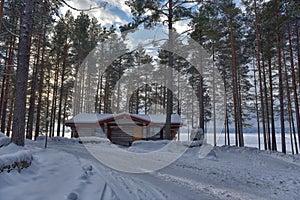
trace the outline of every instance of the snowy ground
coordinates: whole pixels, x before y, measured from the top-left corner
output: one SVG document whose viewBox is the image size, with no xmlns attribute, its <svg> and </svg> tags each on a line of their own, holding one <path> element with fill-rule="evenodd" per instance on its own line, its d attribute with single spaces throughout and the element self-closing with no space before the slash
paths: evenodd
<svg viewBox="0 0 300 200">
<path fill-rule="evenodd" d="M 36 142 L 27 141 L 26 149 L 31 151 L 33 158 L 32 165 L 20 173 L 16 170 L 9 173 L 0 173 L 0 200 L 13 200 L 18 199 L 31 200 L 82 199 L 80 200 L 109 199 L 201 199 L 207 200 L 212 199 L 279 199 L 298 199 L 300 194 L 300 158 L 293 156 L 261 151 L 251 148 L 223 147 L 216 147 L 203 158 L 199 156 L 204 148 L 196 147 L 190 148 L 178 159 L 173 163 L 162 169 L 146 173 L 128 173 L 114 170 L 101 163 L 87 151 L 84 145 L 75 140 L 59 139 L 49 140 L 48 149 L 43 149 L 44 141 L 40 140 Z M 163 143 L 143 142 L 124 150 L 140 154 L 159 149 Z M 116 146 L 103 141 L 97 141 L 94 145 L 88 141 L 88 146 L 108 152 L 108 158 L 113 158 L 117 155 Z M 154 159 L 148 163 L 163 162 L 160 158 Z M 172 155 L 173 151 L 168 151 L 168 155 Z M 119 162 L 123 162 L 121 157 Z"/>
<path fill-rule="evenodd" d="M 244 133 L 244 138 L 245 146 L 249 147 L 253 147 L 258 148 L 258 134 L 256 133 Z M 292 153 L 291 142 L 291 140 L 290 135 L 286 134 L 286 143 L 287 153 Z M 224 133 L 220 134 L 217 134 L 217 144 L 220 145 L 224 145 L 225 143 L 225 137 Z M 189 140 L 190 135 L 185 129 L 185 132 L 180 134 L 180 141 L 185 141 Z M 277 147 L 278 151 L 281 151 L 281 135 L 279 134 L 276 135 Z M 230 140 L 231 144 L 235 144 L 235 135 L 236 134 L 232 133 L 230 135 Z M 264 141 L 263 134 L 260 134 L 261 148 L 262 149 L 264 149 Z M 213 134 L 208 134 L 208 142 L 212 144 L 213 144 Z M 298 136 L 296 136 L 297 142 L 298 140 Z"/>
</svg>

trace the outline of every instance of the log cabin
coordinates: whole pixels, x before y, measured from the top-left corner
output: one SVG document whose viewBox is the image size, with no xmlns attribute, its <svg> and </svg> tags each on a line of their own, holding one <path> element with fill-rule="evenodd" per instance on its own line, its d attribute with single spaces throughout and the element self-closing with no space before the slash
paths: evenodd
<svg viewBox="0 0 300 200">
<path fill-rule="evenodd" d="M 66 121 L 65 125 L 71 128 L 72 132 L 71 137 L 82 137 L 93 136 L 105 138 L 105 137 L 109 139 L 112 143 L 121 145 L 130 146 L 133 141 L 142 140 L 161 140 L 166 138 L 165 127 L 166 115 L 160 114 L 152 114 L 148 115 L 136 114 L 123 113 L 117 114 L 96 114 L 82 113 L 67 121 Z M 181 125 L 181 119 L 180 115 L 176 114 L 172 114 L 171 119 L 171 138 L 174 139 L 178 132 Z"/>
</svg>

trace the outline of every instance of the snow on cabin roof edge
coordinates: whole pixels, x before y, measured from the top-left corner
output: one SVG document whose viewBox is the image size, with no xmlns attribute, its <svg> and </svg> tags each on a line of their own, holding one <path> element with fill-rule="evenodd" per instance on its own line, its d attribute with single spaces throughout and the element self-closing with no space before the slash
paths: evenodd
<svg viewBox="0 0 300 200">
<path fill-rule="evenodd" d="M 164 114 L 151 114 L 147 115 L 143 114 L 132 114 L 128 113 L 110 114 L 98 114 L 84 113 L 80 113 L 74 117 L 68 120 L 67 120 L 65 124 L 68 125 L 78 123 L 96 123 L 113 117 L 117 117 L 122 115 L 126 115 L 143 120 L 148 121 L 151 123 L 158 124 L 164 124 L 166 121 L 166 115 Z M 179 114 L 172 114 L 171 119 L 171 123 L 174 124 L 181 124 L 181 118 Z"/>
</svg>

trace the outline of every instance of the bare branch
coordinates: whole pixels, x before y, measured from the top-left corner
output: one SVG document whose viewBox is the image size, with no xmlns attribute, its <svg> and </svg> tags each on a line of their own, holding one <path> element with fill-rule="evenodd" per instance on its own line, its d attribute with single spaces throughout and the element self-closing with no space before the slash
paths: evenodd
<svg viewBox="0 0 300 200">
<path fill-rule="evenodd" d="M 2 23 L 2 24 L 6 31 L 13 36 L 18 37 L 19 37 L 21 36 L 17 34 L 9 30 L 9 29 L 4 22 L 3 20 Z"/>
<path fill-rule="evenodd" d="M 193 31 L 193 29 L 189 29 L 187 30 L 183 31 L 185 32 L 180 33 L 180 35 L 183 35 L 192 31 Z"/>
<path fill-rule="evenodd" d="M 178 4 L 176 4 L 180 1 L 178 1 L 173 5 L 175 5 L 174 8 L 176 8 L 183 5 L 184 4 L 199 3 L 203 1 L 201 0 L 186 0 L 184 1 L 183 1 Z"/>
<path fill-rule="evenodd" d="M 64 0 L 61 0 L 66 6 L 76 11 L 84 12 L 86 11 L 90 11 L 96 9 L 105 8 L 107 6 L 108 2 L 104 1 L 103 3 L 102 1 L 102 5 L 94 7 L 90 6 L 90 8 L 84 9 L 82 9 L 76 8 L 72 6 Z"/>
</svg>

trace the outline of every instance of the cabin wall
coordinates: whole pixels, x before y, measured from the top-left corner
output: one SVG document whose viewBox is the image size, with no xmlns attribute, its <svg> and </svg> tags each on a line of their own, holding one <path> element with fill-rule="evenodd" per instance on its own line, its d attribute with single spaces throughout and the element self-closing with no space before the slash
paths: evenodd
<svg viewBox="0 0 300 200">
<path fill-rule="evenodd" d="M 120 126 L 114 125 L 109 125 L 108 127 L 109 139 L 110 139 L 112 143 L 121 145 L 130 146 L 134 140 L 134 139 L 133 135 L 126 134 L 129 133 L 133 133 L 133 127 L 131 126 L 123 126 L 123 125 L 119 127 Z"/>
<path fill-rule="evenodd" d="M 112 143 L 121 145 L 130 146 L 134 141 L 141 140 L 159 140 L 166 139 L 165 134 L 164 128 L 164 124 L 148 124 L 150 125 L 139 123 L 141 122 L 135 122 L 138 123 L 134 125 L 132 124 L 117 124 L 113 122 L 104 122 L 106 123 L 94 124 L 96 123 L 90 124 L 83 124 L 69 125 L 72 130 L 72 137 L 88 137 L 92 136 L 99 137 L 108 138 Z M 173 140 L 178 132 L 180 125 L 171 125 L 171 134 Z"/>
<path fill-rule="evenodd" d="M 101 126 L 97 124 L 78 124 L 75 126 L 71 126 L 72 133 L 71 137 L 76 137 L 74 138 L 83 137 L 92 137 L 90 136 L 106 138 L 107 136 L 107 130 L 106 128 Z"/>
</svg>

